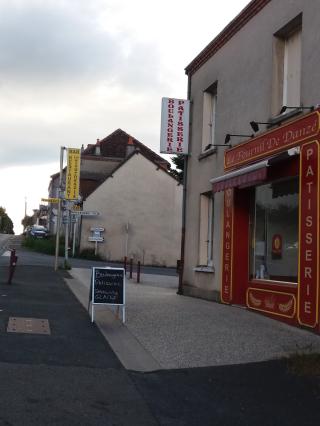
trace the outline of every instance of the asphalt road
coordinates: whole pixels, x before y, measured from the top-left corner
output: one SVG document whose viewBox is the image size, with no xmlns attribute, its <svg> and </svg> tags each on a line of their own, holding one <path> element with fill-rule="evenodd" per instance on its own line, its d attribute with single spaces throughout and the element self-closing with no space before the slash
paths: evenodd
<svg viewBox="0 0 320 426">
<path fill-rule="evenodd" d="M 91 324 L 86 311 L 76 300 L 65 284 L 60 274 L 54 273 L 52 268 L 40 266 L 19 266 L 16 271 L 13 283 L 9 286 L 0 279 L 0 425 L 38 426 L 49 425 L 63 425 L 67 426 L 80 425 L 157 425 L 156 421 L 144 399 L 96 326 Z M 9 318 L 47 319 L 51 334 L 37 334 L 34 328 L 27 327 L 25 332 L 7 332 Z M 4 268 L 0 268 L 0 278 L 4 275 Z"/>
<path fill-rule="evenodd" d="M 286 360 L 213 367 L 155 371 L 151 373 L 141 373 L 125 370 L 95 325 L 91 324 L 86 310 L 79 304 L 64 282 L 62 273 L 54 273 L 52 266 L 39 266 L 43 258 L 34 254 L 28 260 L 35 265 L 18 264 L 13 284 L 8 287 L 4 278 L 8 268 L 2 265 L 0 272 L 0 425 L 32 426 L 37 425 L 114 425 L 215 426 L 314 426 L 320 424 L 320 377 L 299 376 L 289 371 Z M 49 320 L 51 335 L 38 335 L 31 333 L 7 333 L 8 317 L 43 318 Z M 154 334 L 161 334 L 155 322 Z"/>
<path fill-rule="evenodd" d="M 5 252 L 7 248 L 15 248 L 17 251 L 19 265 L 33 265 L 53 267 L 55 261 L 54 256 L 47 255 L 30 251 L 21 247 L 22 236 L 9 236 L 6 234 L 0 234 L 0 256 Z M 83 259 L 80 259 L 69 257 L 68 261 L 73 268 L 85 268 L 89 269 L 94 266 L 99 266 L 103 265 L 123 267 L 123 264 L 117 263 L 110 263 L 102 261 L 95 261 Z M 148 274 L 153 274 L 169 276 L 177 276 L 176 270 L 173 268 L 146 266 L 141 266 L 141 273 Z M 7 260 L 0 257 L 0 264 L 5 265 Z M 59 264 L 63 264 L 65 258 L 59 257 Z M 136 270 L 136 266 L 134 266 L 134 271 Z"/>
</svg>

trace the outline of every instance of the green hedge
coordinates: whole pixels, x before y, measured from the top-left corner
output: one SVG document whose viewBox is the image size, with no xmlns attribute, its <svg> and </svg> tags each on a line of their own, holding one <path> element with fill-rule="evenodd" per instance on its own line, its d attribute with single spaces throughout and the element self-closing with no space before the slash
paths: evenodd
<svg viewBox="0 0 320 426">
<path fill-rule="evenodd" d="M 89 260 L 102 260 L 101 256 L 99 254 L 95 255 L 95 253 L 94 249 L 85 249 L 80 252 L 77 252 L 75 257 Z"/>
<path fill-rule="evenodd" d="M 41 239 L 33 238 L 29 236 L 27 236 L 24 240 L 22 244 L 23 246 L 32 250 L 38 252 L 50 255 L 55 255 L 55 246 L 56 242 L 55 237 L 50 237 L 45 239 Z M 60 239 L 59 250 L 59 256 L 64 256 L 64 243 L 63 238 Z"/>
</svg>

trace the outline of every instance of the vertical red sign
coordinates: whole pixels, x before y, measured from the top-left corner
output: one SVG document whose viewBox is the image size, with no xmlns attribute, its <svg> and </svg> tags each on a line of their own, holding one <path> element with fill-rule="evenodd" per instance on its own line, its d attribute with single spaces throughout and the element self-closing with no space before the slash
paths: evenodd
<svg viewBox="0 0 320 426">
<path fill-rule="evenodd" d="M 300 238 L 299 245 L 299 272 L 298 295 L 298 319 L 301 325 L 315 328 L 318 322 L 318 303 L 319 281 L 319 181 L 319 145 L 317 141 L 313 141 L 302 146 L 300 157 L 300 198 L 299 203 L 300 207 L 300 225 L 299 234 Z"/>
<path fill-rule="evenodd" d="M 227 303 L 231 303 L 232 299 L 232 250 L 233 228 L 233 198 L 234 194 L 232 188 L 225 190 L 224 195 L 224 210 L 223 233 L 223 243 L 222 266 L 222 275 L 221 298 L 222 302 Z"/>
</svg>

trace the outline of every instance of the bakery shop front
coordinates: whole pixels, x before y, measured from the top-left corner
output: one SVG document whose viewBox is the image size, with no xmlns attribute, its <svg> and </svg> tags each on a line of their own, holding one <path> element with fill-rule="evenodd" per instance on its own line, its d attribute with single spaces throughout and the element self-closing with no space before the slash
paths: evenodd
<svg viewBox="0 0 320 426">
<path fill-rule="evenodd" d="M 224 204 L 222 238 L 221 301 L 227 304 L 238 304 L 294 325 L 306 327 L 320 334 L 319 319 L 319 272 L 320 242 L 319 229 L 320 129 L 320 109 L 310 113 L 224 151 L 224 175 L 211 179 L 214 192 L 224 191 Z"/>
</svg>

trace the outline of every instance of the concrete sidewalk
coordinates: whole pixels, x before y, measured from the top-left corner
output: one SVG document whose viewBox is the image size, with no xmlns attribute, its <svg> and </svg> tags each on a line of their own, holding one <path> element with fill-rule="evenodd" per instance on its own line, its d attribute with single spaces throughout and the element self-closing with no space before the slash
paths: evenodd
<svg viewBox="0 0 320 426">
<path fill-rule="evenodd" d="M 320 337 L 309 332 L 290 326 L 238 307 L 228 306 L 193 298 L 178 296 L 176 292 L 178 281 L 177 277 L 170 277 L 154 275 L 143 275 L 140 284 L 127 280 L 126 295 L 126 304 L 127 320 L 125 325 L 115 318 L 112 308 L 97 306 L 96 323 L 126 369 L 140 371 L 152 371 L 162 369 L 172 369 L 240 364 L 263 361 L 280 358 L 296 352 L 320 352 Z M 73 278 L 66 280 L 70 288 L 87 309 L 88 303 L 91 270 L 74 268 L 70 272 Z"/>
</svg>

